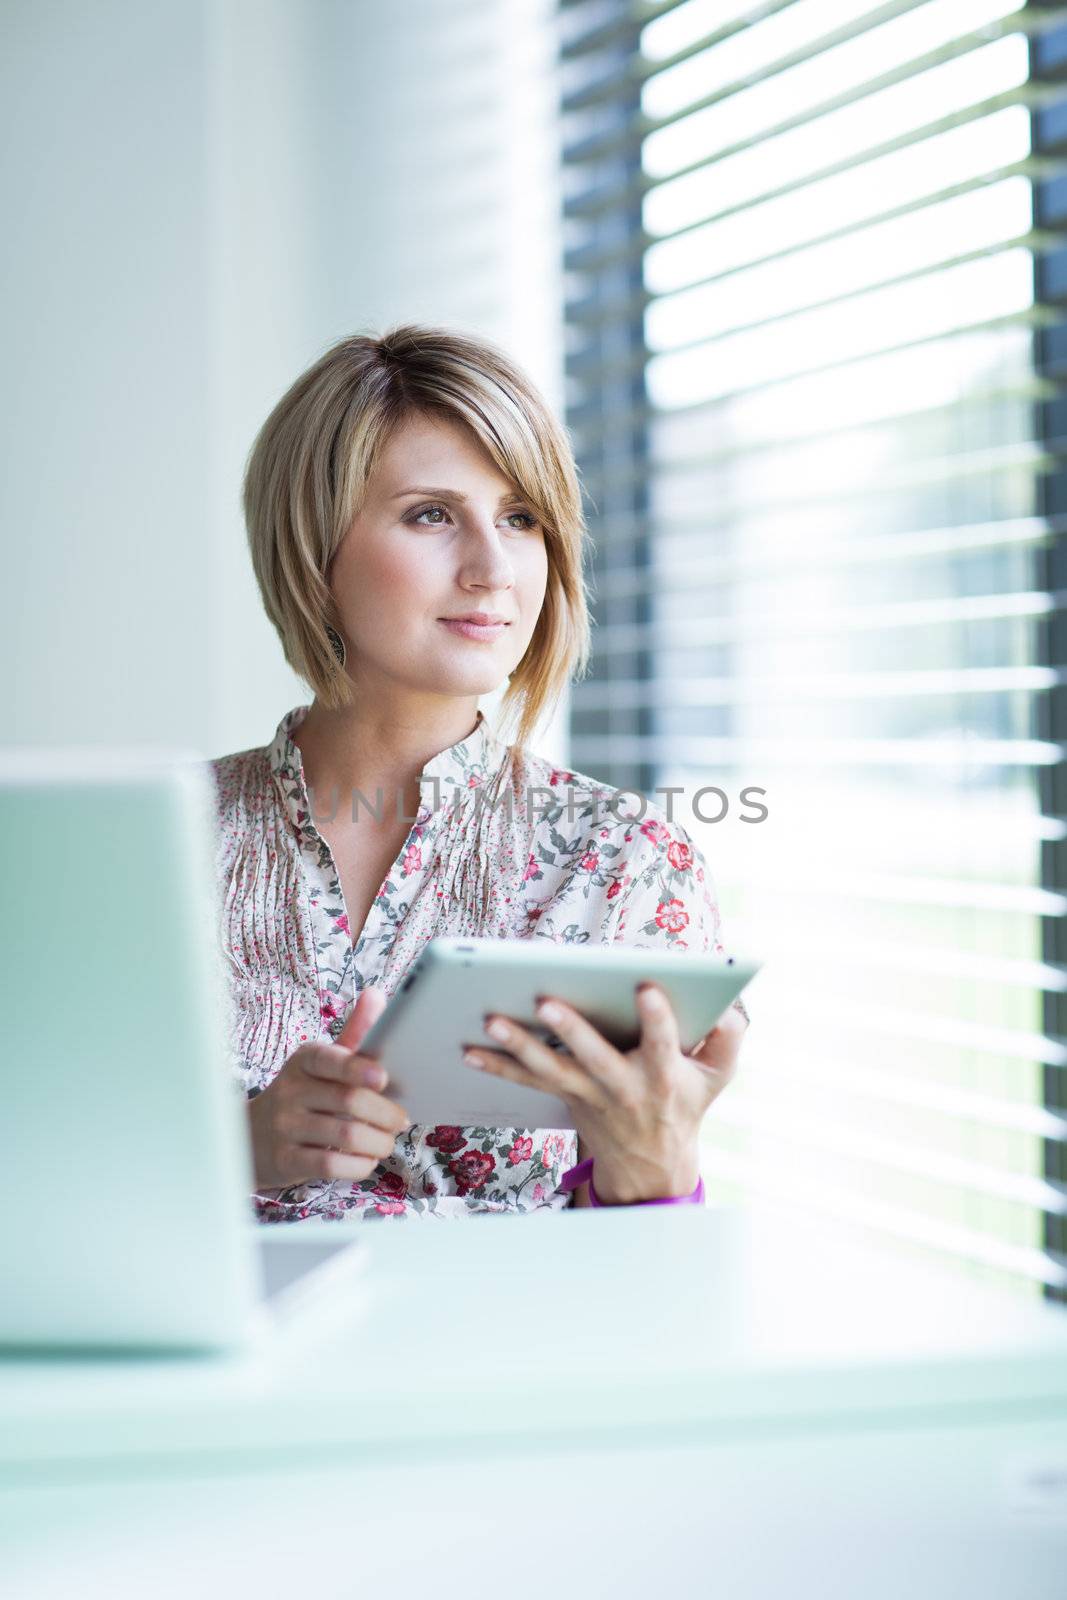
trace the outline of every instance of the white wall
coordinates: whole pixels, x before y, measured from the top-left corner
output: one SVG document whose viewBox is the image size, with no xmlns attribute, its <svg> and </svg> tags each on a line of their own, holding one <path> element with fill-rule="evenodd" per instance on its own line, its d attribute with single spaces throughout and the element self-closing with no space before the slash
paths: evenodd
<svg viewBox="0 0 1067 1600">
<path fill-rule="evenodd" d="M 9 403 L 0 470 L 5 587 L 3 743 L 176 741 L 213 754 L 267 741 L 283 711 L 311 695 L 286 667 L 254 586 L 239 508 L 241 468 L 257 428 L 288 383 L 340 335 L 410 318 L 462 326 L 494 337 L 522 360 L 556 405 L 562 393 L 551 0 L 95 0 L 9 1 L 3 11 L 0 95 L 5 125 L 0 190 L 9 239 L 0 280 Z M 538 743 L 563 756 L 559 719 Z"/>
</svg>

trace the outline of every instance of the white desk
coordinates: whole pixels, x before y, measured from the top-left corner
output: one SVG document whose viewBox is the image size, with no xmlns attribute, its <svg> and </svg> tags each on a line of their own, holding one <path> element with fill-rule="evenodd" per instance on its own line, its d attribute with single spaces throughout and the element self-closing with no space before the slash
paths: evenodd
<svg viewBox="0 0 1067 1600">
<path fill-rule="evenodd" d="M 874 1250 L 863 1234 L 797 1222 L 781 1212 L 653 1209 L 367 1226 L 372 1293 L 365 1311 L 270 1359 L 119 1362 L 10 1361 L 0 1365 L 0 1563 L 16 1600 L 76 1596 L 270 1600 L 315 1589 L 334 1597 L 382 1593 L 648 1596 L 908 1600 L 1062 1600 L 1067 1591 L 1067 1315 Z"/>
</svg>

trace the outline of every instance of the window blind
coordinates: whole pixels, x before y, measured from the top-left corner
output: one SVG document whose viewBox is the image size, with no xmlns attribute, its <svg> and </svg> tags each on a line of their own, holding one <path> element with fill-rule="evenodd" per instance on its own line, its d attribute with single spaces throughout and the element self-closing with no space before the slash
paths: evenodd
<svg viewBox="0 0 1067 1600">
<path fill-rule="evenodd" d="M 671 805 L 709 857 L 732 946 L 763 955 L 743 1070 L 706 1119 L 706 1183 L 720 1202 L 760 1197 L 849 1219 L 912 1251 L 950 1256 L 970 1274 L 1067 1299 L 1067 981 L 1064 762 L 1067 298 L 1067 7 L 994 0 L 560 1 L 568 422 L 579 458 L 593 543 L 594 658 L 572 698 L 572 765 Z M 762 790 L 763 821 L 742 820 L 745 788 Z M 696 816 L 690 798 L 713 786 L 727 801 L 706 802 Z"/>
</svg>

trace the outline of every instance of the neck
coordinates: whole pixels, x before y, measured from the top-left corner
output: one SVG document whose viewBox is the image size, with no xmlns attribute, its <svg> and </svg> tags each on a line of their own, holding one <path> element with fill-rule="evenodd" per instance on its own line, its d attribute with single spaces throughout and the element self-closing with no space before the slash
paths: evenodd
<svg viewBox="0 0 1067 1600">
<path fill-rule="evenodd" d="M 316 700 L 292 736 L 300 752 L 306 785 L 322 796 L 336 790 L 345 797 L 357 789 L 372 800 L 379 788 L 386 798 L 386 816 L 392 815 L 401 795 L 406 815 L 413 816 L 419 804 L 419 777 L 428 761 L 475 730 L 478 718 L 477 697 L 438 699 L 434 705 L 420 708 L 384 705 L 379 697 L 372 705 L 362 696 L 357 704 L 333 712 Z"/>
</svg>

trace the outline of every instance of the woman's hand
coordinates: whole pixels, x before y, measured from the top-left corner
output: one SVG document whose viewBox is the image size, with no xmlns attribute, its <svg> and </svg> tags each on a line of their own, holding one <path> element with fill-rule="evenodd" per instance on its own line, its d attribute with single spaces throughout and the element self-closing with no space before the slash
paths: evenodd
<svg viewBox="0 0 1067 1600">
<path fill-rule="evenodd" d="M 256 1187 L 260 1189 L 283 1187 L 314 1180 L 363 1180 L 393 1151 L 396 1136 L 411 1124 L 403 1108 L 380 1093 L 389 1080 L 384 1068 L 370 1056 L 358 1054 L 358 1046 L 387 1003 L 379 989 L 363 989 L 336 1042 L 324 1041 L 302 1045 L 290 1056 L 268 1088 L 248 1103 Z"/>
<path fill-rule="evenodd" d="M 732 1006 L 690 1055 L 682 1052 L 674 1010 L 661 986 L 647 982 L 636 988 L 641 1034 L 637 1047 L 623 1055 L 572 1007 L 553 997 L 544 997 L 536 1013 L 570 1050 L 570 1057 L 553 1050 L 511 1019 L 488 1015 L 485 1028 L 510 1054 L 490 1049 L 467 1050 L 466 1063 L 502 1078 L 553 1093 L 569 1105 L 585 1152 L 594 1158 L 597 1198 L 612 1204 L 691 1194 L 699 1179 L 698 1133 L 705 1112 L 734 1076 L 746 1021 Z M 506 1028 L 506 1038 L 492 1032 L 494 1022 Z"/>
</svg>

